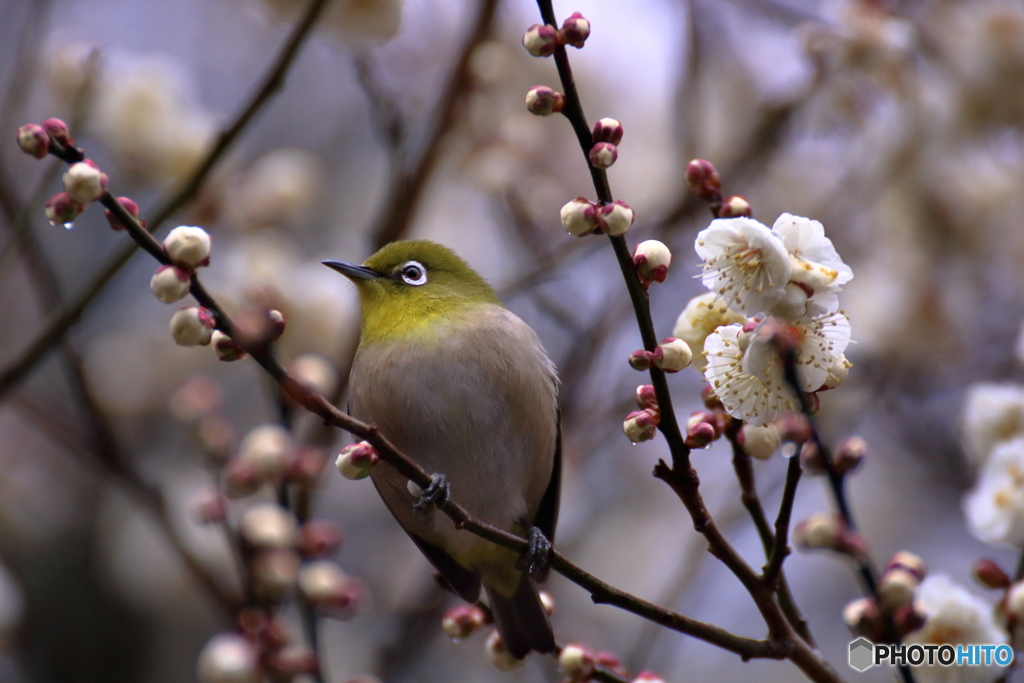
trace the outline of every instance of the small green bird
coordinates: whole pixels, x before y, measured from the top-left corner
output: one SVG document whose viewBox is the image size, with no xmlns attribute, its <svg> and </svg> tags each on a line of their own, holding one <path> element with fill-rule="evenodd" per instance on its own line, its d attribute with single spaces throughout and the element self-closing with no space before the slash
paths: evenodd
<svg viewBox="0 0 1024 683">
<path fill-rule="evenodd" d="M 384 436 L 435 476 L 427 491 L 410 491 L 407 480 L 383 461 L 373 468 L 371 478 L 391 513 L 454 591 L 466 601 L 475 602 L 483 585 L 504 645 L 512 656 L 521 660 L 531 650 L 550 653 L 556 648 L 550 620 L 539 598 L 536 580 L 543 579 L 544 569 L 523 570 L 546 556 L 555 532 L 560 497 L 561 451 L 556 371 L 533 330 L 505 308 L 490 285 L 453 251 L 434 242 L 415 240 L 388 244 L 360 265 L 328 260 L 323 263 L 347 276 L 356 285 L 361 302 L 362 332 L 351 372 L 349 410 L 356 419 L 376 424 Z M 521 560 L 515 553 L 454 527 L 453 521 L 430 504 L 445 499 L 449 486 L 453 497 L 479 520 L 530 539 L 531 551 Z"/>
</svg>

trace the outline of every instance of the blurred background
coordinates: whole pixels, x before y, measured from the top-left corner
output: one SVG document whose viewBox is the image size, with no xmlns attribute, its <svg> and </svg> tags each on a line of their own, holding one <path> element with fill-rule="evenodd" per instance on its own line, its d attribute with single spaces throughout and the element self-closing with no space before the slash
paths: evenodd
<svg viewBox="0 0 1024 683">
<path fill-rule="evenodd" d="M 194 680 L 197 656 L 212 634 L 233 629 L 235 613 L 214 595 L 239 592 L 236 558 L 220 525 L 199 523 L 196 511 L 211 500 L 220 462 L 254 426 L 284 421 L 295 444 L 321 447 L 330 458 L 318 485 L 299 496 L 301 514 L 336 523 L 346 537 L 336 560 L 366 588 L 354 615 L 318 621 L 326 681 L 373 675 L 384 681 L 557 681 L 553 660 L 534 657 L 515 673 L 499 673 L 487 662 L 481 633 L 455 645 L 440 630 L 441 615 L 456 602 L 432 581 L 430 567 L 390 517 L 369 482 L 344 481 L 328 463 L 348 440 L 284 405 L 254 362 L 220 363 L 209 348 L 177 348 L 166 328 L 173 310 L 146 291 L 155 264 L 143 254 L 111 269 L 129 238 L 109 229 L 98 207 L 89 207 L 70 229 L 48 224 L 42 204 L 59 186 L 60 162 L 23 156 L 12 142 L 17 126 L 55 116 L 68 120 L 79 145 L 109 174 L 112 192 L 136 199 L 147 218 L 192 175 L 209 147 L 256 91 L 307 4 L 296 0 L 0 0 L 0 289 L 0 367 L 21 360 L 57 309 L 97 289 L 75 325 L 24 377 L 0 387 L 0 682 L 161 682 Z M 610 179 L 614 193 L 637 211 L 628 243 L 661 238 L 676 254 L 668 280 L 650 289 L 656 329 L 666 337 L 687 300 L 703 291 L 692 239 L 711 219 L 706 207 L 687 195 L 682 170 L 696 156 L 717 165 L 727 193 L 745 196 L 768 226 L 783 211 L 818 219 L 856 276 L 841 295 L 853 329 L 850 376 L 841 388 L 822 395 L 821 424 L 830 443 L 857 433 L 870 444 L 865 464 L 849 483 L 852 506 L 880 564 L 901 548 L 922 555 L 930 570 L 967 584 L 971 562 L 988 555 L 1010 570 L 1015 551 L 985 546 L 966 531 L 959 501 L 975 476 L 961 450 L 958 426 L 965 388 L 976 380 L 1024 381 L 1014 350 L 1024 311 L 1024 191 L 1024 6 L 999 1 L 582 0 L 555 8 L 560 18 L 580 10 L 593 25 L 586 47 L 569 52 L 588 118 L 615 117 L 626 130 Z M 359 327 L 353 286 L 318 263 L 326 258 L 359 261 L 393 238 L 428 238 L 451 245 L 494 285 L 511 309 L 535 328 L 560 369 L 566 468 L 557 549 L 620 589 L 752 637 L 764 636 L 761 620 L 738 582 L 708 554 L 673 492 L 649 474 L 666 449 L 660 439 L 632 447 L 620 431 L 640 378 L 624 361 L 641 341 L 608 240 L 566 236 L 557 217 L 563 203 L 594 190 L 567 120 L 531 116 L 522 103 L 531 85 L 558 86 L 553 61 L 529 57 L 520 36 L 540 15 L 528 0 L 333 0 L 275 93 L 167 225 L 201 225 L 213 236 L 213 263 L 201 273 L 208 288 L 233 314 L 264 306 L 281 310 L 288 322 L 278 355 L 316 386 L 341 398 Z M 800 674 L 789 662 L 749 661 L 591 601 L 583 590 L 554 574 L 549 582 L 558 639 L 614 652 L 631 672 L 652 668 L 670 681 L 793 681 Z M 850 565 L 835 556 L 797 553 L 785 564 L 790 583 L 825 654 L 844 675 L 866 681 L 892 680 L 884 669 L 855 675 L 845 664 L 850 635 L 840 611 L 860 593 Z M 764 562 L 757 535 L 741 504 L 727 443 L 693 454 L 705 497 L 720 526 L 755 567 Z M 701 375 L 691 369 L 669 378 L 680 417 L 700 408 Z M 786 465 L 779 457 L 754 465 L 769 516 L 778 504 Z M 822 480 L 806 476 L 797 495 L 795 520 L 832 505 Z M 229 518 L 275 493 L 267 488 L 229 502 Z M 281 611 L 301 634 L 294 604 Z"/>
</svg>

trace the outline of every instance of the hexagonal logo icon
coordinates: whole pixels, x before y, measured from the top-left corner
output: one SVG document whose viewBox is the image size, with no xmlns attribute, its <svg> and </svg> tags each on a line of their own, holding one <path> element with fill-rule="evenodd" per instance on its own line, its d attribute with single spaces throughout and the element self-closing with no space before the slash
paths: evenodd
<svg viewBox="0 0 1024 683">
<path fill-rule="evenodd" d="M 858 671 L 862 672 L 869 668 L 874 664 L 873 659 L 874 659 L 873 652 L 874 648 L 873 643 L 862 637 L 850 643 L 849 648 L 849 665 Z"/>
</svg>

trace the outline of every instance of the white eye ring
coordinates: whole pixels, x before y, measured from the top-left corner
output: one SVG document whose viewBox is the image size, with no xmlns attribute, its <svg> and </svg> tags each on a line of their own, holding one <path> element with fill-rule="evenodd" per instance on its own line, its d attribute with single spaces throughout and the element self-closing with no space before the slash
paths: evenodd
<svg viewBox="0 0 1024 683">
<path fill-rule="evenodd" d="M 399 272 L 401 279 L 406 283 L 413 286 L 419 286 L 427 283 L 427 275 L 426 270 L 418 261 L 409 261 L 402 266 Z"/>
</svg>

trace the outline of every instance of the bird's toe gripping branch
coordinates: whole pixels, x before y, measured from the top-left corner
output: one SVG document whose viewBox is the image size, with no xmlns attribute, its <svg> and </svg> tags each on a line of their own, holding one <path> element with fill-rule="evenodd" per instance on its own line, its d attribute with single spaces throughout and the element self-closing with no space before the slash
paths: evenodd
<svg viewBox="0 0 1024 683">
<path fill-rule="evenodd" d="M 414 512 L 421 515 L 426 514 L 427 510 L 432 506 L 440 506 L 448 502 L 450 495 L 450 484 L 444 474 L 435 473 L 431 475 L 431 482 L 416 502 L 413 507 Z"/>
<path fill-rule="evenodd" d="M 547 567 L 548 560 L 552 545 L 543 532 L 536 527 L 530 527 L 527 539 L 529 545 L 527 551 L 522 554 L 517 563 L 517 568 L 535 576 L 544 572 Z"/>
</svg>

